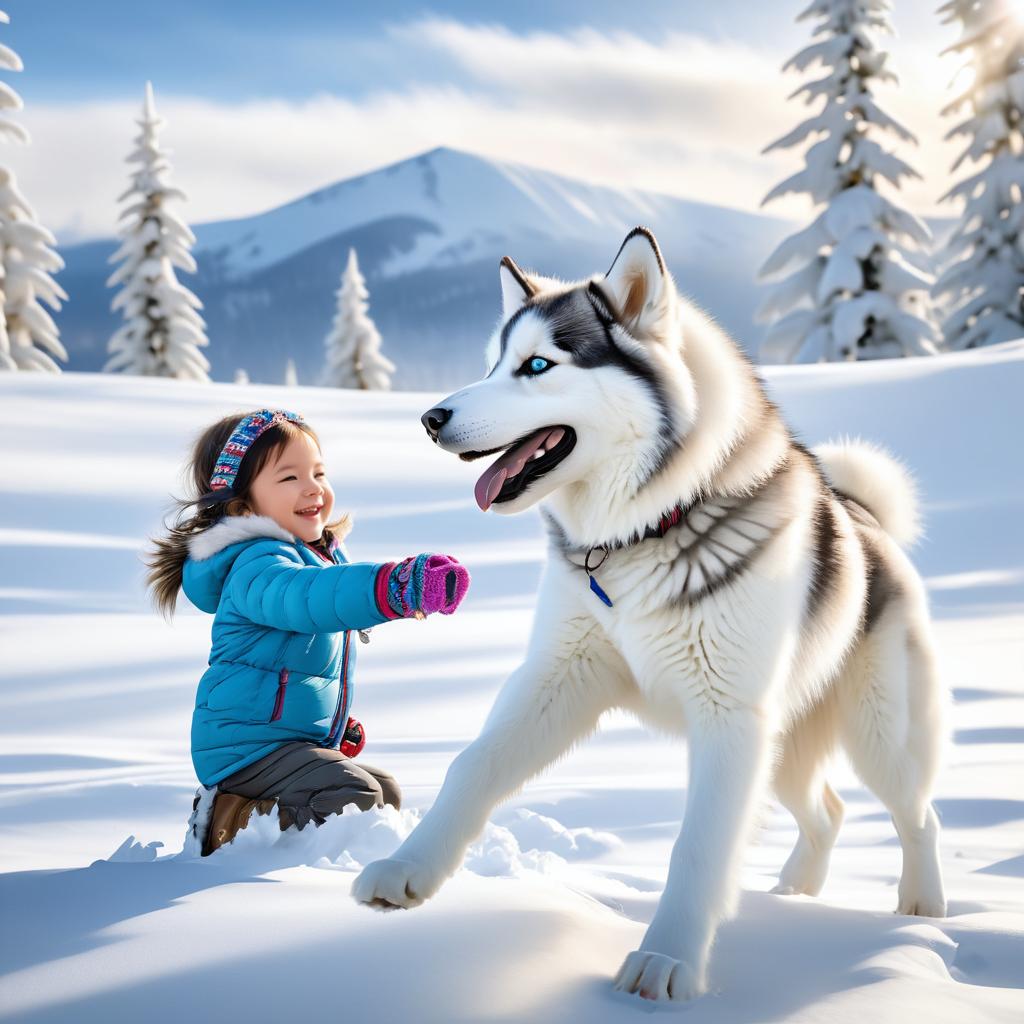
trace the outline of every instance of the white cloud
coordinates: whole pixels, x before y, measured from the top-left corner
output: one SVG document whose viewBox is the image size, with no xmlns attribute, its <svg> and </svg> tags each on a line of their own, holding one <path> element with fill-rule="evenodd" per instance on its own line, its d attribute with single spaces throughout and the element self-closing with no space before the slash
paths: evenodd
<svg viewBox="0 0 1024 1024">
<path fill-rule="evenodd" d="M 430 20 L 392 30 L 393 60 L 415 48 L 422 65 L 424 47 L 437 53 L 437 69 L 449 68 L 449 85 L 438 74 L 433 84 L 373 93 L 358 101 L 323 95 L 303 101 L 256 101 L 232 104 L 157 93 L 157 107 L 168 123 L 162 137 L 173 155 L 174 181 L 191 196 L 183 212 L 191 222 L 242 216 L 288 201 L 310 190 L 441 144 L 531 164 L 589 180 L 660 191 L 752 211 L 772 184 L 801 165 L 797 152 L 760 156 L 762 147 L 797 123 L 808 111 L 785 98 L 801 81 L 777 70 L 789 54 L 766 54 L 748 46 L 672 34 L 657 45 L 626 34 L 608 36 L 590 30 L 562 36 L 544 32 L 518 36 L 504 29 Z M 31 106 L 18 116 L 34 137 L 32 145 L 6 156 L 43 221 L 65 239 L 110 234 L 116 222 L 116 196 L 125 188 L 139 102 L 97 102 Z M 936 114 L 953 64 L 906 46 L 894 46 L 894 65 L 904 78 L 904 89 L 880 92 L 881 102 L 921 137 L 921 150 L 899 150 L 927 179 L 905 193 L 904 202 L 927 214 L 943 189 L 952 149 L 940 140 L 945 128 Z M 771 205 L 767 213 L 800 215 L 801 201 Z"/>
<path fill-rule="evenodd" d="M 431 20 L 395 32 L 396 36 L 414 38 L 448 55 L 481 83 L 498 86 L 511 103 L 583 116 L 597 126 L 613 124 L 628 129 L 643 127 L 685 136 L 697 132 L 707 145 L 731 145 L 745 132 L 748 146 L 766 132 L 771 132 L 786 90 L 778 72 L 778 61 L 737 42 L 716 43 L 694 36 L 671 32 L 657 45 L 628 34 L 605 35 L 586 28 L 565 36 L 542 32 L 520 36 L 500 27 L 470 27 L 454 21 Z"/>
</svg>

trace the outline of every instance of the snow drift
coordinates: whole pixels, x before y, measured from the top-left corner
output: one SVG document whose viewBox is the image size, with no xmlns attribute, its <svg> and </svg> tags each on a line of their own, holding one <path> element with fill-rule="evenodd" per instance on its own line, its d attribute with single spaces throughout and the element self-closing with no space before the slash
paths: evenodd
<svg viewBox="0 0 1024 1024">
<path fill-rule="evenodd" d="M 496 814 L 465 866 L 435 899 L 416 911 L 376 915 L 349 900 L 356 865 L 392 850 L 434 798 L 449 762 L 478 731 L 499 686 L 524 650 L 544 545 L 539 518 L 484 516 L 471 498 L 472 468 L 433 450 L 417 419 L 438 395 L 374 394 L 71 374 L 0 374 L 6 428 L 0 497 L 0 1018 L 24 1022 L 199 1018 L 229 994 L 231 1014 L 257 1023 L 295 1015 L 297 1004 L 318 1015 L 425 1022 L 637 1020 L 637 1003 L 611 998 L 609 978 L 653 914 L 686 798 L 685 749 L 609 715 L 600 734 L 533 782 Z M 954 696 L 952 749 L 937 790 L 950 917 L 939 922 L 894 916 L 899 853 L 888 816 L 842 765 L 832 777 L 848 808 L 827 884 L 820 899 L 768 895 L 796 835 L 791 817 L 766 805 L 758 841 L 746 855 L 740 911 L 718 937 L 710 994 L 687 1009 L 691 1021 L 871 1019 L 876 1024 L 902 1024 L 910 1010 L 934 1023 L 1018 1020 L 1024 1013 L 1024 910 L 1021 899 L 1024 840 L 1024 651 L 1024 463 L 1021 455 L 1024 342 L 930 359 L 768 369 L 768 386 L 804 443 L 854 434 L 884 445 L 908 465 L 917 479 L 926 533 L 913 554 L 929 585 L 943 669 Z M 195 785 L 187 748 L 193 694 L 208 653 L 210 618 L 186 607 L 170 627 L 146 603 L 140 550 L 159 522 L 192 435 L 227 410 L 268 404 L 297 408 L 320 432 L 339 505 L 354 510 L 353 557 L 376 559 L 447 549 L 471 566 L 475 586 L 459 615 L 376 630 L 360 661 L 355 712 L 368 728 L 364 761 L 392 770 L 403 787 L 403 811 L 334 817 L 324 829 L 280 834 L 269 817 L 210 859 L 178 857 Z"/>
</svg>

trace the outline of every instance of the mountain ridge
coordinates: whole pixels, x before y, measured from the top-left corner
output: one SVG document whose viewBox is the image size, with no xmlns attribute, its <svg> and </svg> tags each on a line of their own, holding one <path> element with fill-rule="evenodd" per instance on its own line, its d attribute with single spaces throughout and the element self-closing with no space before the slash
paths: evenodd
<svg viewBox="0 0 1024 1024">
<path fill-rule="evenodd" d="M 321 188 L 257 215 L 195 225 L 197 274 L 179 276 L 203 301 L 211 345 L 205 350 L 215 379 L 231 379 L 239 366 L 254 380 L 281 381 L 288 357 L 294 360 L 301 383 L 316 383 L 323 360 L 323 341 L 334 313 L 334 296 L 349 247 L 356 247 L 370 291 L 370 311 L 382 333 L 385 352 L 397 363 L 396 388 L 454 387 L 479 374 L 485 344 L 499 310 L 498 259 L 506 254 L 543 273 L 572 280 L 605 270 L 627 230 L 644 223 L 656 233 L 680 289 L 709 311 L 751 353 L 757 348 L 752 316 L 757 299 L 756 268 L 789 227 L 785 221 L 660 194 L 589 184 L 523 164 L 499 161 L 443 146 L 424 153 Z M 104 238 L 66 248 L 61 283 L 72 298 L 58 321 L 71 358 L 67 369 L 99 370 L 106 359 L 106 342 L 119 323 L 108 308 L 112 293 L 104 286 L 116 240 Z"/>
</svg>

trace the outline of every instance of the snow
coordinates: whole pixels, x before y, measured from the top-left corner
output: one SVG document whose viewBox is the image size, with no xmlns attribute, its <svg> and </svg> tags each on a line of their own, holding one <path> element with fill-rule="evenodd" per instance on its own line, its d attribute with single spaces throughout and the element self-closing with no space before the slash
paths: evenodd
<svg viewBox="0 0 1024 1024">
<path fill-rule="evenodd" d="M 259 1023 L 308 1012 L 371 1021 L 633 1021 L 645 1006 L 611 993 L 610 977 L 641 938 L 655 908 L 685 803 L 685 750 L 620 716 L 497 811 L 460 872 L 422 909 L 379 914 L 355 905 L 347 895 L 359 865 L 392 851 L 431 803 L 454 755 L 478 732 L 498 688 L 524 651 L 543 551 L 540 518 L 483 516 L 472 501 L 475 470 L 429 445 L 417 419 L 436 394 L 375 393 L 67 373 L 0 375 L 6 431 L 0 513 L 0 1019 L 37 1022 L 206 1019 L 216 1012 Z M 787 1021 L 1012 1021 L 1024 1016 L 1024 799 L 1024 584 L 1021 342 L 924 359 L 766 368 L 767 385 L 805 442 L 857 433 L 890 447 L 915 471 L 924 496 L 927 536 L 914 553 L 933 600 L 941 662 L 955 699 L 952 742 L 937 794 L 950 916 L 942 921 L 894 916 L 900 853 L 888 815 L 842 763 L 832 775 L 848 810 L 821 899 L 769 895 L 797 832 L 788 814 L 767 803 L 757 841 L 746 855 L 739 915 L 722 928 L 711 962 L 712 992 L 687 1009 L 692 1022 Z M 273 818 L 256 818 L 234 844 L 203 860 L 180 856 L 195 783 L 187 746 L 194 687 L 207 661 L 210 618 L 185 605 L 170 626 L 151 610 L 142 591 L 141 546 L 158 528 L 193 434 L 224 411 L 271 404 L 298 409 L 321 435 L 338 501 L 357 515 L 348 547 L 355 558 L 382 559 L 425 550 L 451 551 L 470 565 L 475 584 L 458 615 L 381 626 L 360 654 L 354 709 L 369 734 L 361 760 L 394 773 L 403 788 L 404 808 L 334 817 L 322 829 L 280 834 Z"/>
</svg>

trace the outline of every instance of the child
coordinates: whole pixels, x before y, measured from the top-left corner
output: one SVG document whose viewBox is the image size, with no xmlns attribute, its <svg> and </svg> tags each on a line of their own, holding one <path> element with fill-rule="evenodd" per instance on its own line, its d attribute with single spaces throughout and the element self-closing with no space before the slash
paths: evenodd
<svg viewBox="0 0 1024 1024">
<path fill-rule="evenodd" d="M 468 589 L 469 573 L 455 559 L 444 555 L 418 555 L 397 564 L 349 563 L 340 543 L 351 527 L 346 514 L 332 520 L 334 495 L 327 478 L 317 435 L 297 414 L 268 409 L 223 418 L 200 434 L 188 468 L 194 496 L 178 503 L 178 518 L 166 537 L 154 541 L 147 578 L 157 607 L 170 618 L 180 587 L 195 606 L 214 615 L 209 666 L 199 683 L 191 731 L 193 763 L 202 786 L 194 804 L 188 842 L 206 856 L 245 827 L 254 808 L 266 814 L 277 804 L 281 828 L 316 824 L 351 802 L 362 810 L 401 802 L 398 785 L 389 773 L 352 762 L 366 740 L 359 722 L 349 717 L 355 656 L 354 633 L 366 643 L 369 628 L 393 619 L 454 612 Z"/>
</svg>

